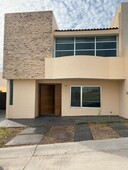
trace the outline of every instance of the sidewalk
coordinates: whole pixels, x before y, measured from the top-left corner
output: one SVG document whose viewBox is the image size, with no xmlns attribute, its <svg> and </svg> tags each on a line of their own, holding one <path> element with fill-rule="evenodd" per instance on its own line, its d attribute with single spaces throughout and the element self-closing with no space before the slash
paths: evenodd
<svg viewBox="0 0 128 170">
<path fill-rule="evenodd" d="M 17 147 L 4 148 L 0 149 L 0 170 L 55 170 L 79 170 L 77 169 L 84 170 L 120 170 L 122 169 L 127 170 L 128 164 L 128 138 L 122 138 L 118 139 L 100 140 L 94 141 L 78 142 L 61 144 L 41 145 L 36 145 Z"/>
</svg>

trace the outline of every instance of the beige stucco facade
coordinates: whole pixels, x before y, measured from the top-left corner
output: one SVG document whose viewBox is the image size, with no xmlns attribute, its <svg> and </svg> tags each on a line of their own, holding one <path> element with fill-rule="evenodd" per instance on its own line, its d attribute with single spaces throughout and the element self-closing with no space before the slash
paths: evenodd
<svg viewBox="0 0 128 170">
<path fill-rule="evenodd" d="M 9 82 L 8 80 L 7 87 L 8 94 L 7 97 L 7 108 L 6 113 L 7 118 L 35 118 L 35 100 L 36 94 L 35 96 L 36 88 L 35 80 L 14 80 L 14 84 L 13 99 L 13 105 L 10 105 L 9 102 L 9 93 L 10 89 L 9 86 Z"/>
<path fill-rule="evenodd" d="M 34 118 L 40 115 L 39 111 L 40 95 L 39 84 L 61 84 L 61 116 L 97 115 L 117 115 L 128 118 L 128 42 L 128 3 L 122 3 L 110 27 L 119 27 L 115 29 L 108 29 L 81 31 L 54 31 L 58 28 L 52 12 L 44 12 L 13 14 L 8 14 L 5 18 L 5 36 L 4 59 L 4 78 L 6 78 L 8 82 L 7 89 L 7 107 L 6 114 L 7 118 Z M 54 58 L 54 40 L 56 37 L 87 36 L 98 35 L 116 35 L 118 38 L 118 53 L 117 57 L 80 56 L 71 56 Z M 71 86 L 99 86 L 101 89 L 101 108 L 71 107 Z M 13 105 L 10 105 L 10 79 L 13 79 Z M 11 37 L 8 33 L 14 29 Z M 23 42 L 19 47 L 18 43 L 19 41 Z M 23 27 L 22 32 L 20 29 Z M 34 21 L 37 24 L 33 24 Z"/>
<path fill-rule="evenodd" d="M 119 79 L 125 79 L 125 73 L 124 62 L 124 58 L 122 57 L 112 57 L 108 58 L 95 56 L 71 56 L 67 57 L 62 57 L 45 59 L 45 79 L 69 79 L 76 78 L 81 79 L 79 78 L 85 79 L 83 78 L 90 79 L 110 79 L 114 80 Z"/>
<path fill-rule="evenodd" d="M 14 96 L 13 103 L 15 103 L 11 106 L 10 107 L 8 102 L 7 105 L 7 114 L 7 118 L 34 118 L 38 116 L 39 116 L 38 109 L 38 104 L 36 103 L 38 99 L 38 88 L 36 88 L 40 83 L 45 84 L 55 84 L 59 83 L 62 84 L 62 96 L 61 100 L 62 106 L 62 116 L 69 116 L 90 115 L 118 115 L 119 113 L 119 93 L 120 85 L 122 84 L 123 80 L 40 80 L 36 81 L 32 80 L 14 80 L 14 93 L 13 98 Z M 88 86 L 100 86 L 101 88 L 101 104 L 102 102 L 101 108 L 79 108 L 71 107 L 71 101 L 70 97 L 71 91 L 71 86 L 83 86 L 81 85 Z M 9 102 L 9 97 L 8 95 L 7 101 Z M 9 90 L 9 83 L 8 85 L 8 92 Z"/>
</svg>

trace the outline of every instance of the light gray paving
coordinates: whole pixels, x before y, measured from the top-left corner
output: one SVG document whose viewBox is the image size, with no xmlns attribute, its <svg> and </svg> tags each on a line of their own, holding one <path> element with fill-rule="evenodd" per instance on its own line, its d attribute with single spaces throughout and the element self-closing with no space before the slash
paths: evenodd
<svg viewBox="0 0 128 170">
<path fill-rule="evenodd" d="M 44 169 L 42 170 L 120 170 L 122 169 L 127 170 L 128 164 L 128 151 L 123 151 L 111 153 L 101 152 L 94 151 L 89 153 L 88 152 L 68 154 L 59 155 L 49 156 L 43 156 L 33 157 L 30 161 L 28 165 L 26 166 L 25 170 L 36 170 L 36 169 L 40 170 Z"/>
<path fill-rule="evenodd" d="M 33 144 L 39 144 L 43 138 L 45 136 L 41 134 L 35 134 L 29 135 L 31 134 L 27 135 L 18 135 L 11 140 L 6 144 L 6 146 L 11 145 L 11 146 L 14 145 L 21 145 L 28 144 L 26 145 Z"/>
<path fill-rule="evenodd" d="M 36 145 L 33 145 L 29 146 L 23 146 L 17 147 L 19 146 L 15 147 L 1 148 L 0 149 L 0 159 L 9 159 L 18 158 L 31 157 L 33 154 L 36 148 Z"/>
<path fill-rule="evenodd" d="M 50 127 L 29 127 L 31 128 L 27 128 L 20 133 L 21 134 L 40 134 L 38 133 L 44 134 L 48 131 Z"/>
<path fill-rule="evenodd" d="M 30 159 L 28 156 L 28 158 L 24 157 L 26 158 L 16 158 L 12 159 L 14 158 L 10 159 L 1 159 L 0 162 L 0 170 L 23 170 L 25 166 Z"/>
<path fill-rule="evenodd" d="M 45 145 L 39 145 L 35 146 L 31 149 L 30 146 L 26 146 L 19 147 L 10 148 L 6 148 L 0 149 L 0 155 L 2 155 L 2 157 L 0 157 L 0 166 L 2 170 L 12 170 L 10 169 L 17 170 L 23 169 L 26 170 L 79 170 L 77 169 L 84 170 L 119 170 L 127 170 L 128 164 L 128 138 L 122 138 L 118 139 L 115 139 L 91 141 L 78 142 L 70 143 L 57 144 Z M 13 154 L 13 157 L 8 158 L 10 154 Z M 21 155 L 25 157 L 18 157 L 18 155 Z M 29 152 L 29 154 L 27 154 L 27 149 Z M 25 153 L 25 149 L 26 151 L 26 156 Z M 7 158 L 7 154 L 8 152 L 8 156 Z M 22 153 L 23 150 L 23 155 Z"/>
<path fill-rule="evenodd" d="M 57 144 L 45 145 L 39 145 L 36 150 L 35 154 L 36 156 L 46 155 L 52 155 L 69 153 L 85 152 L 83 151 L 89 152 L 98 151 L 109 152 L 119 150 L 128 150 L 128 138 L 117 138 L 119 139 L 115 139 L 99 140 L 95 140 L 85 141 L 70 143 Z"/>
<path fill-rule="evenodd" d="M 16 122 L 12 120 L 5 119 L 0 122 L 0 127 L 25 127 L 27 126 L 21 123 Z"/>
</svg>

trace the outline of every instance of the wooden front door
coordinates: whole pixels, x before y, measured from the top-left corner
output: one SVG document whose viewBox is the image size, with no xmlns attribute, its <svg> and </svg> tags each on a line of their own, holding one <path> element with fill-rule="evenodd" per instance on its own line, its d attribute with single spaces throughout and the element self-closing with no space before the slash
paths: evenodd
<svg viewBox="0 0 128 170">
<path fill-rule="evenodd" d="M 61 113 L 61 85 L 57 84 L 53 85 L 41 84 L 40 87 L 39 94 L 40 92 L 39 97 L 40 95 L 39 103 L 39 107 L 40 115 L 44 115 L 42 116 L 49 115 L 60 115 Z"/>
<path fill-rule="evenodd" d="M 54 113 L 54 85 L 41 85 L 40 88 L 40 115 L 50 115 Z"/>
</svg>

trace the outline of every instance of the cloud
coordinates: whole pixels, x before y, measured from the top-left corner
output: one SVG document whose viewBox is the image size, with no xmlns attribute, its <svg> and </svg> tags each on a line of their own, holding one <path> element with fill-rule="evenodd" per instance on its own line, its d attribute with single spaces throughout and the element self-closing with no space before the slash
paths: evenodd
<svg viewBox="0 0 128 170">
<path fill-rule="evenodd" d="M 121 2 L 128 2 L 128 0 L 113 0 L 115 1 L 109 0 L 46 0 L 17 0 L 1 0 L 0 7 L 1 12 L 0 13 L 0 26 L 1 24 L 0 31 L 0 69 L 2 65 L 3 51 L 3 41 L 4 21 L 4 14 L 6 13 L 17 12 L 36 11 L 53 10 L 55 16 L 59 27 L 60 29 L 79 28 L 91 28 L 104 27 L 108 27 L 118 7 Z"/>
</svg>

